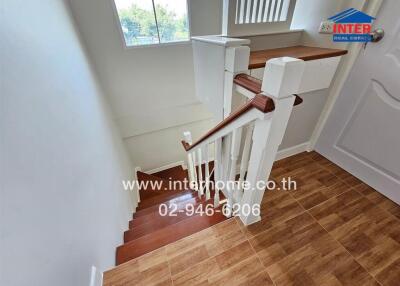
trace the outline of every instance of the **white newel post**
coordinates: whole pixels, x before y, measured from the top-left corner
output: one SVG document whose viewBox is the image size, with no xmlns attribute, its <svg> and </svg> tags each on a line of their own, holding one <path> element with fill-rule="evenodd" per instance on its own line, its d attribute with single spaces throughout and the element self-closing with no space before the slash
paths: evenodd
<svg viewBox="0 0 400 286">
<path fill-rule="evenodd" d="M 282 141 L 293 106 L 295 98 L 296 97 L 292 95 L 297 93 L 304 70 L 305 65 L 304 61 L 298 59 L 287 57 L 270 59 L 266 64 L 262 86 L 262 93 L 274 99 L 275 109 L 272 113 L 267 113 L 263 120 L 256 120 L 253 135 L 253 144 L 250 156 L 247 179 L 250 189 L 244 191 L 241 203 L 242 207 L 247 204 L 251 207 L 261 204 L 265 188 L 256 182 L 262 181 L 266 181 L 269 177 L 276 155 L 278 148 Z M 241 212 L 240 217 L 244 224 L 248 225 L 261 220 L 260 215 L 256 215 L 251 210 L 250 214 L 246 215 Z"/>
<path fill-rule="evenodd" d="M 248 73 L 249 60 L 250 56 L 250 48 L 247 46 L 241 46 L 237 47 L 230 47 L 226 48 L 225 55 L 225 63 L 224 86 L 224 119 L 231 113 L 232 105 L 232 99 L 234 91 L 234 83 L 233 81 L 236 75 L 240 73 Z"/>
<path fill-rule="evenodd" d="M 229 111 L 229 104 L 224 102 L 225 78 L 225 72 L 227 69 L 227 58 L 231 61 L 229 65 L 237 66 L 236 61 L 232 61 L 232 57 L 236 52 L 231 48 L 240 48 L 241 46 L 250 44 L 250 40 L 246 39 L 233 38 L 211 35 L 205 36 L 191 37 L 192 41 L 194 65 L 195 84 L 196 96 L 207 108 L 214 116 L 217 121 L 222 121 L 224 118 L 224 106 L 227 106 Z M 230 78 L 227 82 L 232 84 L 232 74 Z M 244 50 L 250 51 L 247 48 L 240 50 L 242 54 Z M 244 71 L 248 69 L 247 66 L 239 71 Z M 249 61 L 249 54 L 245 60 Z M 229 69 L 229 71 L 234 72 L 236 70 Z M 231 100 L 230 95 L 227 99 Z"/>
</svg>

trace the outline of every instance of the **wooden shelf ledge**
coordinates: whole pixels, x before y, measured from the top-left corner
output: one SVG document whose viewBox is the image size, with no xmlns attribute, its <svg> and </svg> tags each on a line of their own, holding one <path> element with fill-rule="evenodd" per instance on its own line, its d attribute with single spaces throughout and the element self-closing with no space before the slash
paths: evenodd
<svg viewBox="0 0 400 286">
<path fill-rule="evenodd" d="M 250 58 L 249 69 L 253 69 L 265 67 L 265 63 L 270 59 L 280 57 L 291 57 L 301 59 L 305 61 L 334 57 L 341 56 L 347 54 L 347 50 L 325 48 L 302 46 L 294 46 L 290 47 L 280 48 L 256 51 L 250 52 Z"/>
</svg>

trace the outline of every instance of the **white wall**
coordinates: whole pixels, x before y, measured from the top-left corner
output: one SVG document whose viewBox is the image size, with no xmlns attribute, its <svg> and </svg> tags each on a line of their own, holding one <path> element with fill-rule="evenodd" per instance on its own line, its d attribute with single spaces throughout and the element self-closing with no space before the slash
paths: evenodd
<svg viewBox="0 0 400 286">
<path fill-rule="evenodd" d="M 292 22 L 291 25 L 291 29 L 296 29 L 301 28 L 305 30 L 302 37 L 301 42 L 304 45 L 337 48 L 346 48 L 348 43 L 336 43 L 332 41 L 332 35 L 328 34 L 321 34 L 318 32 L 321 21 L 324 20 L 348 8 L 355 8 L 361 10 L 364 8 L 366 0 L 334 0 L 336 1 L 328 0 L 297 0 Z"/>
<path fill-rule="evenodd" d="M 322 47 L 329 48 L 339 48 L 344 49 L 348 48 L 348 43 L 336 43 L 332 41 L 332 35 L 328 34 L 321 34 L 318 32 L 321 21 L 325 20 L 331 16 L 344 10 L 352 7 L 362 10 L 366 0 L 339 0 L 335 1 L 327 0 L 297 0 L 292 22 L 291 29 L 305 29 L 299 41 L 301 45 Z M 331 88 L 308 93 L 300 95 L 304 100 L 301 105 L 295 107 L 288 124 L 287 130 L 280 148 L 283 149 L 298 145 L 310 141 L 312 136 L 328 98 Z M 341 64 L 346 61 L 341 60 Z"/>
<path fill-rule="evenodd" d="M 62 1 L 46 0 L 1 0 L 0 32 L 1 38 L 0 169 L 1 194 L 0 199 L 0 227 L 0 285 L 15 286 L 25 285 L 40 286 L 89 286 L 91 265 L 103 270 L 111 267 L 115 260 L 115 247 L 122 242 L 122 234 L 132 213 L 134 197 L 122 189 L 121 179 L 129 179 L 133 170 L 118 133 L 112 123 L 109 110 L 97 85 L 66 7 Z"/>
<path fill-rule="evenodd" d="M 347 43 L 334 43 L 332 40 L 332 35 L 320 34 L 318 31 L 321 21 L 326 19 L 345 9 L 352 7 L 359 9 L 363 7 L 365 0 L 340 0 L 336 1 L 326 0 L 297 0 L 292 22 L 291 29 L 303 29 L 304 32 L 284 34 L 247 37 L 251 40 L 251 49 L 254 50 L 298 45 L 315 46 L 331 48 L 347 48 Z M 295 107 L 288 123 L 287 129 L 281 145 L 280 150 L 300 145 L 309 141 L 315 129 L 331 89 L 324 89 L 300 95 L 304 101 L 301 105 Z M 262 71 L 257 70 L 253 70 L 252 75 L 262 79 Z"/>
<path fill-rule="evenodd" d="M 183 152 L 177 153 L 177 149 L 181 150 L 180 137 L 176 137 L 176 132 L 181 126 L 189 123 L 204 132 L 213 126 L 204 124 L 213 116 L 195 99 L 192 48 L 190 43 L 169 46 L 137 48 L 125 48 L 118 27 L 118 20 L 114 13 L 113 0 L 70 0 L 74 16 L 94 64 L 102 86 L 110 100 L 115 118 L 122 132 L 124 141 L 129 147 L 131 157 L 137 165 L 145 169 L 157 167 L 184 159 Z M 219 34 L 221 30 L 221 0 L 189 0 L 192 13 L 191 22 L 192 32 L 197 35 L 208 34 Z M 160 152 L 160 148 L 164 151 L 163 158 L 155 156 L 147 157 L 137 150 L 145 150 L 146 154 Z M 144 139 L 152 132 L 151 138 L 157 141 L 158 145 Z M 175 144 L 161 145 L 163 141 L 175 142 Z"/>
<path fill-rule="evenodd" d="M 200 138 L 210 127 L 215 125 L 215 123 L 211 118 L 210 120 L 199 121 L 156 131 L 132 137 L 125 141 L 129 152 L 135 160 L 135 162 L 143 162 L 140 166 L 145 171 L 168 165 L 168 164 L 182 161 L 186 162 L 187 158 L 186 152 L 184 150 L 181 141 L 182 135 L 184 131 L 191 131 L 193 138 Z"/>
<path fill-rule="evenodd" d="M 185 128 L 200 134 L 212 127 L 211 114 L 195 99 L 192 49 L 190 44 L 158 47 L 135 48 L 125 49 L 118 27 L 118 21 L 113 11 L 113 0 L 70 0 L 73 12 L 103 88 L 109 98 L 117 124 L 121 130 L 124 141 L 134 162 L 145 170 L 155 168 L 173 162 L 185 160 L 184 153 L 180 145 L 180 131 Z M 305 28 L 304 34 L 297 33 L 268 36 L 250 37 L 252 50 L 300 44 L 330 47 L 338 45 L 331 42 L 331 35 L 320 35 L 318 31 L 320 21 L 350 6 L 358 5 L 364 0 L 342 0 L 338 1 L 322 0 L 298 0 L 291 28 Z M 289 122 L 288 129 L 281 147 L 286 148 L 306 142 L 310 139 L 328 95 L 328 89 L 304 95 L 304 103 L 296 108 Z M 194 35 L 219 34 L 221 30 L 222 13 L 220 0 L 189 0 L 191 9 L 191 27 Z"/>
</svg>

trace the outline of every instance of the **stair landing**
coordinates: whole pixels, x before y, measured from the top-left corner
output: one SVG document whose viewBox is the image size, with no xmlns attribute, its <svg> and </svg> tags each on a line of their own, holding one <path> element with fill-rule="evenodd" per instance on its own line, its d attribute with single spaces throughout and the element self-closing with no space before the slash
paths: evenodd
<svg viewBox="0 0 400 286">
<path fill-rule="evenodd" d="M 284 57 L 291 57 L 300 59 L 306 61 L 341 56 L 347 54 L 347 50 L 337 49 L 324 48 L 304 46 L 296 46 L 281 48 L 269 49 L 257 51 L 251 51 L 250 56 L 249 69 L 263 68 L 268 60 L 273 58 Z"/>
</svg>

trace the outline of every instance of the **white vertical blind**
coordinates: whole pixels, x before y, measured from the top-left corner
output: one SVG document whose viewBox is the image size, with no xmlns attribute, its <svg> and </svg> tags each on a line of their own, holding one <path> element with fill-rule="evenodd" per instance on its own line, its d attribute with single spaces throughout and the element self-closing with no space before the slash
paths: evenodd
<svg viewBox="0 0 400 286">
<path fill-rule="evenodd" d="M 286 21 L 290 3 L 291 0 L 237 0 L 236 5 L 236 13 L 235 24 L 267 23 L 279 22 Z"/>
</svg>

